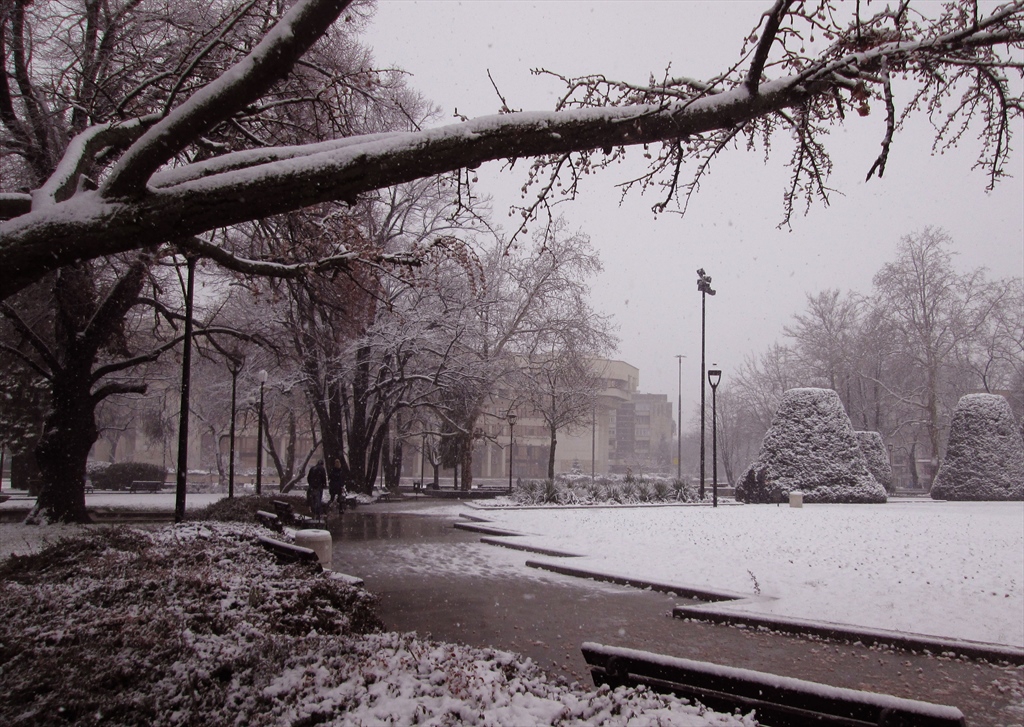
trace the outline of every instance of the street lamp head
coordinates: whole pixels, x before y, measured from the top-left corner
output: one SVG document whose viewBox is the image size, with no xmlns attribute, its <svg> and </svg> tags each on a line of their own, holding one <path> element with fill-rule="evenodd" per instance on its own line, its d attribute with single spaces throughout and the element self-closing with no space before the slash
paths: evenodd
<svg viewBox="0 0 1024 727">
<path fill-rule="evenodd" d="M 510 427 L 514 427 L 517 421 L 518 417 L 516 411 L 510 408 L 507 413 L 506 418 L 510 425 Z"/>
<path fill-rule="evenodd" d="M 710 369 L 707 373 L 708 381 L 714 391 L 720 383 L 722 373 L 720 369 Z"/>
<path fill-rule="evenodd" d="M 260 370 L 258 373 L 258 379 L 261 384 L 265 384 L 268 379 L 268 374 L 266 370 Z"/>
</svg>

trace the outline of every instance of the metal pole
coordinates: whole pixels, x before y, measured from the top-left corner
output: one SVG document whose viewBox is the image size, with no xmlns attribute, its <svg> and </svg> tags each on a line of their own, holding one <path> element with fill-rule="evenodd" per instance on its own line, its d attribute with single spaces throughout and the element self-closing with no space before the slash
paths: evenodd
<svg viewBox="0 0 1024 727">
<path fill-rule="evenodd" d="M 705 495 L 705 385 L 705 331 L 706 309 L 706 293 L 703 287 L 701 291 L 702 297 L 701 343 L 701 416 L 700 439 L 700 476 L 699 499 L 703 502 Z"/>
<path fill-rule="evenodd" d="M 717 386 L 712 386 L 712 395 L 713 443 L 713 451 L 712 455 L 713 463 L 713 507 L 717 507 L 717 425 L 716 402 Z"/>
<path fill-rule="evenodd" d="M 514 436 L 514 420 L 510 420 L 510 436 L 509 459 L 509 483 L 508 492 L 510 496 L 512 494 L 513 480 L 513 458 Z"/>
<path fill-rule="evenodd" d="M 193 281 L 196 258 L 190 255 L 186 257 L 187 273 L 185 300 L 185 318 L 180 395 L 178 449 L 176 481 L 174 523 L 180 523 L 184 520 L 186 500 L 186 484 L 188 460 L 188 425 L 189 415 L 191 344 L 193 329 Z"/>
<path fill-rule="evenodd" d="M 678 390 L 677 413 L 677 480 L 681 483 L 681 392 L 682 382 L 681 363 L 685 355 L 676 355 L 678 362 Z"/>
<path fill-rule="evenodd" d="M 231 418 L 229 434 L 229 499 L 234 498 L 235 456 L 236 418 L 236 400 L 237 378 L 239 371 L 237 365 L 231 368 L 232 381 L 231 400 Z"/>
<path fill-rule="evenodd" d="M 421 491 L 425 486 L 425 460 L 426 438 L 426 432 L 424 431 L 422 435 L 421 450 L 420 487 Z"/>
<path fill-rule="evenodd" d="M 263 429 L 264 393 L 264 382 L 261 376 L 260 389 L 260 395 L 258 417 L 257 457 L 256 481 L 255 486 L 257 496 L 262 495 L 262 471 L 262 451 Z"/>
<path fill-rule="evenodd" d="M 592 410 L 592 484 L 594 484 L 596 477 L 596 406 Z"/>
<path fill-rule="evenodd" d="M 710 286 L 712 279 L 705 273 L 704 269 L 699 269 L 697 286 L 702 295 L 701 328 L 701 416 L 700 439 L 700 482 L 699 497 L 702 502 L 705 496 L 705 433 L 706 427 L 705 420 L 706 416 L 705 351 L 706 307 L 706 295 L 715 295 L 715 291 Z"/>
</svg>

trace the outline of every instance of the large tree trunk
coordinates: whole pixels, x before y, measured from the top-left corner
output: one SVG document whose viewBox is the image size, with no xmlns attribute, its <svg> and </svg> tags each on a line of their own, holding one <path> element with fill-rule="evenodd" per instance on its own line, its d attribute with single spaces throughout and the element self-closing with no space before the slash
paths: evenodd
<svg viewBox="0 0 1024 727">
<path fill-rule="evenodd" d="M 472 437 L 466 437 L 466 441 L 462 450 L 462 456 L 460 465 L 462 470 L 461 487 L 461 491 L 468 491 L 472 488 L 473 478 L 472 468 L 473 464 L 473 441 Z"/>
<path fill-rule="evenodd" d="M 551 426 L 549 430 L 550 438 L 550 443 L 548 463 L 548 472 L 547 476 L 549 480 L 553 482 L 555 477 L 556 448 L 557 442 L 557 427 Z"/>
<path fill-rule="evenodd" d="M 47 418 L 43 434 L 36 447 L 35 452 L 43 480 L 43 486 L 35 507 L 29 516 L 29 521 L 38 522 L 91 523 L 85 504 L 85 481 L 87 456 L 99 436 L 95 421 L 95 405 L 89 387 L 88 365 L 83 372 L 68 366 L 56 373 L 53 383 L 53 409 Z"/>
</svg>

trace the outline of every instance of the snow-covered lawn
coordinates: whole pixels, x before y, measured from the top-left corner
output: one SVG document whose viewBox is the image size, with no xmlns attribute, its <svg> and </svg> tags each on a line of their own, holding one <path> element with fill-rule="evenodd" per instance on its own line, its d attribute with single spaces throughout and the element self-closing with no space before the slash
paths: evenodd
<svg viewBox="0 0 1024 727">
<path fill-rule="evenodd" d="M 806 505 L 802 508 L 755 505 L 706 507 L 567 508 L 497 509 L 480 512 L 502 527 L 532 535 L 516 541 L 586 555 L 569 561 L 571 566 L 671 583 L 761 595 L 728 608 L 876 628 L 1024 647 L 1024 502 L 945 502 L 896 500 L 883 505 Z"/>
</svg>

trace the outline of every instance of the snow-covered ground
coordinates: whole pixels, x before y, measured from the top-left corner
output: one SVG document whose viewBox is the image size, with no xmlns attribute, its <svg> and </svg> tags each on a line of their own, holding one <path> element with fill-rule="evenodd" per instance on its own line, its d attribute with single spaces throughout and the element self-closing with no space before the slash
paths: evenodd
<svg viewBox="0 0 1024 727">
<path fill-rule="evenodd" d="M 726 608 L 1022 647 L 1024 638 L 1024 502 L 955 503 L 924 500 L 893 500 L 883 505 L 806 505 L 802 508 L 768 506 L 565 508 L 496 509 L 472 510 L 506 528 L 529 535 L 516 541 L 585 555 L 571 560 L 571 565 L 607 573 L 761 596 Z M 39 537 L 56 538 L 60 531 L 5 524 L 0 527 L 0 556 L 33 548 Z M 173 493 L 152 494 L 95 494 L 88 497 L 89 505 L 173 509 Z M 410 559 L 411 566 L 465 570 L 469 564 L 462 558 L 425 557 Z M 427 510 L 419 503 L 409 512 L 454 518 L 471 509 L 462 504 L 440 502 Z M 555 559 L 496 551 L 494 567 L 511 558 Z M 203 507 L 219 495 L 189 495 L 188 507 Z M 388 512 L 401 512 L 402 503 L 389 504 Z"/>
<path fill-rule="evenodd" d="M 583 554 L 568 563 L 575 567 L 682 585 L 760 595 L 727 608 L 1022 647 L 1024 638 L 1024 502 L 963 503 L 895 500 L 883 505 L 814 505 L 798 508 L 767 506 L 495 509 L 480 513 L 502 527 L 531 535 L 515 542 Z"/>
</svg>

